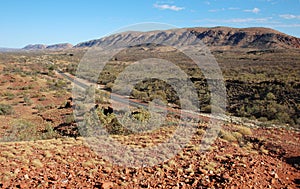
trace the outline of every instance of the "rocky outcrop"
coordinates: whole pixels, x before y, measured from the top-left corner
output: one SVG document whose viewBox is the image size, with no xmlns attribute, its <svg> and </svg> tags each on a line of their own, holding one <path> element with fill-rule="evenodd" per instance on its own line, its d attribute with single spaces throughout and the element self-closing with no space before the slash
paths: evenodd
<svg viewBox="0 0 300 189">
<path fill-rule="evenodd" d="M 80 43 L 74 46 L 68 43 L 64 43 L 51 45 L 38 44 L 32 45 L 28 45 L 23 48 L 25 50 L 61 50 L 73 48 L 86 48 L 98 46 L 104 48 L 114 48 L 125 47 L 143 44 L 165 44 L 179 47 L 193 45 L 200 41 L 209 47 L 214 48 L 230 49 L 239 48 L 264 49 L 285 49 L 300 48 L 300 38 L 294 37 L 269 28 L 255 27 L 257 28 L 241 28 L 219 27 L 208 28 L 196 27 L 194 28 L 185 28 L 166 30 L 161 30 L 145 32 L 131 31 L 114 34 L 109 36 Z"/>
<path fill-rule="evenodd" d="M 212 28 L 188 28 L 167 30 L 161 31 L 139 32 L 133 31 L 114 34 L 103 38 L 80 43 L 74 46 L 76 48 L 81 48 L 99 46 L 103 48 L 113 48 L 124 47 L 132 44 L 149 43 L 163 44 L 165 43 L 169 45 L 184 46 L 196 44 L 199 39 L 206 45 L 210 47 L 244 48 L 265 49 L 296 48 L 300 48 L 300 38 L 293 37 L 272 29 L 266 28 L 240 28 L 218 27 Z"/>
<path fill-rule="evenodd" d="M 234 28 L 220 27 L 210 28 L 211 29 L 203 28 L 194 28 L 188 29 L 192 32 L 208 46 L 225 46 L 243 48 L 271 49 L 290 48 L 300 48 L 300 39 L 292 36 L 287 35 L 278 31 L 268 28 Z"/>
</svg>

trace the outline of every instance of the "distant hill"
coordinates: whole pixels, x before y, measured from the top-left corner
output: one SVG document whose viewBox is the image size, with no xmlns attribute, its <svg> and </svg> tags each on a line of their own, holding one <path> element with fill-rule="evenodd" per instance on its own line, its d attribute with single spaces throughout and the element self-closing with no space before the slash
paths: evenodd
<svg viewBox="0 0 300 189">
<path fill-rule="evenodd" d="M 46 48 L 46 45 L 42 44 L 30 44 L 26 46 L 22 49 L 27 50 L 41 50 Z"/>
<path fill-rule="evenodd" d="M 60 43 L 62 44 L 47 45 L 49 46 L 42 44 L 33 44 L 33 45 L 31 44 L 24 47 L 23 50 L 45 50 L 45 49 L 49 50 L 53 50 L 68 49 L 73 47 L 73 45 L 68 43 Z"/>
<path fill-rule="evenodd" d="M 0 47 L 0 52 L 11 52 L 20 51 L 20 49 L 14 48 L 4 48 Z"/>
<path fill-rule="evenodd" d="M 112 48 L 125 47 L 129 44 L 153 43 L 160 44 L 166 43 L 170 45 L 183 46 L 192 45 L 200 39 L 203 43 L 211 48 L 224 49 L 246 48 L 257 49 L 285 49 L 300 48 L 300 38 L 294 37 L 269 28 L 258 27 L 248 28 L 215 27 L 211 28 L 196 27 L 194 28 L 185 28 L 166 30 L 161 30 L 144 32 L 132 31 L 114 34 L 109 36 L 80 43 L 74 46 L 68 43 L 64 43 L 51 45 L 37 44 L 24 46 L 23 50 L 60 50 L 74 48 L 87 48 L 97 46 L 105 48 Z"/>
<path fill-rule="evenodd" d="M 208 46 L 227 46 L 243 48 L 250 48 L 267 49 L 272 48 L 276 49 L 281 48 L 300 48 L 300 39 L 280 32 L 269 28 L 255 27 L 257 28 L 240 28 L 217 27 L 213 28 L 193 28 L 187 29 L 194 33 Z"/>
<path fill-rule="evenodd" d="M 235 28 L 223 27 L 203 28 L 197 27 L 195 28 L 191 28 L 177 29 L 158 31 L 140 32 L 132 31 L 115 34 L 102 38 L 80 43 L 74 46 L 74 48 L 84 48 L 88 47 L 99 46 L 104 48 L 109 47 L 113 48 L 118 47 L 127 46 L 127 44 L 139 44 L 140 42 L 147 43 L 154 43 L 161 44 L 165 42 L 172 45 L 177 45 L 181 46 L 186 45 L 192 45 L 196 40 L 196 38 L 201 39 L 208 47 L 231 48 L 244 48 L 265 49 L 300 48 L 300 39 L 280 32 L 272 29 L 259 27 L 255 28 Z"/>
<path fill-rule="evenodd" d="M 60 44 L 56 44 L 47 46 L 46 49 L 66 49 L 71 48 L 74 46 L 72 44 L 68 43 L 62 43 Z"/>
</svg>

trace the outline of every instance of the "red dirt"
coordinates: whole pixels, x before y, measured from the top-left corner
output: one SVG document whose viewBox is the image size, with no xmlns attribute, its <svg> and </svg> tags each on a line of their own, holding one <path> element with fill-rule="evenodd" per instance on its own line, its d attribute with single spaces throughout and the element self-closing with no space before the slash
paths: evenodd
<svg viewBox="0 0 300 189">
<path fill-rule="evenodd" d="M 300 149 L 298 144 L 299 136 L 298 132 L 279 129 L 255 129 L 252 136 L 245 137 L 245 144 L 252 144 L 254 148 L 241 147 L 236 143 L 231 143 L 221 139 L 217 140 L 207 153 L 202 153 L 194 150 L 193 146 L 200 143 L 201 137 L 197 136 L 192 140 L 192 144 L 183 149 L 183 152 L 178 154 L 170 160 L 152 167 L 136 168 L 131 168 L 114 165 L 98 156 L 82 143 L 82 138 L 76 140 L 69 138 L 55 140 L 17 143 L 4 143 L 0 144 L 2 150 L 0 171 L 3 175 L 0 179 L 0 186 L 3 188 L 13 187 L 24 188 L 34 188 L 38 187 L 47 188 L 55 187 L 70 188 L 189 188 L 295 188 L 299 187 L 300 170 L 295 164 L 299 163 Z M 254 146 L 262 144 L 270 151 L 266 154 L 259 150 Z M 138 142 L 138 138 L 128 136 L 127 140 Z M 273 145 L 277 145 L 278 153 L 272 152 Z M 297 161 L 294 165 L 289 158 L 296 157 Z M 35 158 L 41 161 L 42 165 L 32 162 Z M 4 151 L 11 151 L 14 155 L 3 154 Z M 281 138 L 280 142 L 274 138 Z M 263 138 L 267 139 L 264 143 Z"/>
</svg>

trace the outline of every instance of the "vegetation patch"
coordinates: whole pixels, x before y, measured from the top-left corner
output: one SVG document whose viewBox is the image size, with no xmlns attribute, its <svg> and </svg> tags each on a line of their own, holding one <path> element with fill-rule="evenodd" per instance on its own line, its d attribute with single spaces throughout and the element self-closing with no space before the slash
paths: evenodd
<svg viewBox="0 0 300 189">
<path fill-rule="evenodd" d="M 5 104 L 0 104 L 0 115 L 10 115 L 14 113 L 13 107 L 11 105 Z"/>
</svg>

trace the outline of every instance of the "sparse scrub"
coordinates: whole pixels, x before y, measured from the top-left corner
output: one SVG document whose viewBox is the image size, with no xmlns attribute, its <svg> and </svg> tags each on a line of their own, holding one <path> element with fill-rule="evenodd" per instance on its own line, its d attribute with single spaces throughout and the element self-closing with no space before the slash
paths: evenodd
<svg viewBox="0 0 300 189">
<path fill-rule="evenodd" d="M 50 139 L 59 137 L 59 134 L 55 131 L 54 130 L 52 125 L 51 124 L 47 124 L 45 127 L 45 129 L 42 134 L 39 135 L 41 135 L 40 138 L 43 139 Z M 36 137 L 39 138 L 39 137 L 40 136 Z"/>
<path fill-rule="evenodd" d="M 238 141 L 242 140 L 243 136 L 242 133 L 238 132 L 232 132 L 232 134 Z"/>
<path fill-rule="evenodd" d="M 9 151 L 3 151 L 2 150 L 1 155 L 7 158 L 11 158 L 9 159 L 14 158 L 17 156 Z"/>
<path fill-rule="evenodd" d="M 86 161 L 82 163 L 82 166 L 85 167 L 89 167 L 90 168 L 94 166 L 94 162 L 90 160 L 91 161 Z"/>
<path fill-rule="evenodd" d="M 28 106 L 32 105 L 33 102 L 32 101 L 30 97 L 28 96 L 24 96 L 23 101 L 24 99 L 24 103 Z"/>
<path fill-rule="evenodd" d="M 237 141 L 237 138 L 231 133 L 233 132 L 222 130 L 220 130 L 219 136 L 223 139 L 229 141 L 229 142 L 233 142 Z"/>
<path fill-rule="evenodd" d="M 205 166 L 205 169 L 211 171 L 215 171 L 215 169 L 217 165 L 215 162 L 211 162 Z"/>
<path fill-rule="evenodd" d="M 40 101 L 45 101 L 47 99 L 46 96 L 42 96 L 37 99 Z"/>
<path fill-rule="evenodd" d="M 13 107 L 11 105 L 5 104 L 0 104 L 0 115 L 10 115 L 14 113 Z"/>
<path fill-rule="evenodd" d="M 35 167 L 40 168 L 44 166 L 42 162 L 38 159 L 33 159 L 31 162 Z"/>
<path fill-rule="evenodd" d="M 69 114 L 71 115 L 67 115 L 65 118 L 65 122 L 66 124 L 70 124 L 74 122 L 75 122 L 75 118 L 73 114 Z"/>
<path fill-rule="evenodd" d="M 46 110 L 45 106 L 38 104 L 33 108 L 38 110 L 38 112 L 42 112 Z"/>
<path fill-rule="evenodd" d="M 7 100 L 11 100 L 15 98 L 15 95 L 13 93 L 9 92 L 5 92 L 1 95 L 5 97 L 6 97 Z"/>
<path fill-rule="evenodd" d="M 58 137 L 58 135 L 53 129 L 51 125 L 46 125 L 46 126 L 45 130 L 40 132 L 40 131 L 37 130 L 37 125 L 25 120 L 20 119 L 15 121 L 14 122 L 11 129 L 7 131 L 5 135 L 2 137 L 2 141 L 7 141 L 5 142 L 14 141 L 30 141 L 35 140 L 48 139 L 56 137 Z"/>
<path fill-rule="evenodd" d="M 266 149 L 265 148 L 263 145 L 260 147 L 260 151 L 264 154 L 269 154 L 269 151 Z"/>
<path fill-rule="evenodd" d="M 252 133 L 251 129 L 247 127 L 243 126 L 236 126 L 237 131 L 243 135 L 251 135 Z"/>
</svg>

